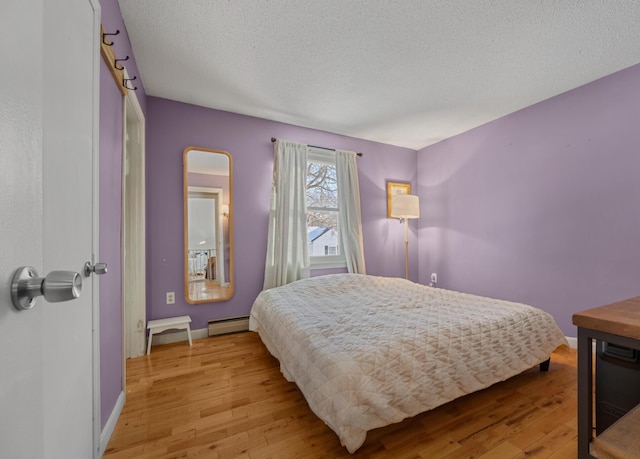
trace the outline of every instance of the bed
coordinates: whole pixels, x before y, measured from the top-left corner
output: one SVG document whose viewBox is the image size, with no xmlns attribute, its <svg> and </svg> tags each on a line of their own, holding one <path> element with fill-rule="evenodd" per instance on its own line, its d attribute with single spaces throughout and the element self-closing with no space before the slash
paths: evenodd
<svg viewBox="0 0 640 459">
<path fill-rule="evenodd" d="M 257 332 L 270 353 L 279 360 L 281 370 L 286 379 L 296 383 L 314 413 L 332 429 L 349 452 L 353 453 L 364 443 L 367 431 L 397 422 L 514 376 L 547 360 L 556 348 L 568 342 L 549 313 L 530 306 L 425 286 L 402 279 L 353 274 L 334 274 L 306 279 L 261 292 L 251 308 L 249 329 Z"/>
</svg>

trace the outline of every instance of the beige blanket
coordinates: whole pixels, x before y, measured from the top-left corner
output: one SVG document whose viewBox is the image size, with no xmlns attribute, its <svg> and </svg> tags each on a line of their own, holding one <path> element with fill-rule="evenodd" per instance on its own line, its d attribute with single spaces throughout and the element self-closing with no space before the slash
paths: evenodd
<svg viewBox="0 0 640 459">
<path fill-rule="evenodd" d="M 429 287 L 401 279 L 351 274 L 339 274 L 311 278 L 262 292 L 254 302 L 250 317 L 250 329 L 258 332 L 269 351 L 280 361 L 282 374 L 299 387 L 312 410 L 335 432 L 349 452 L 354 452 L 363 444 L 368 430 L 394 423 L 509 378 L 546 360 L 559 345 L 567 344 L 562 332 L 548 313 L 530 306 Z"/>
</svg>

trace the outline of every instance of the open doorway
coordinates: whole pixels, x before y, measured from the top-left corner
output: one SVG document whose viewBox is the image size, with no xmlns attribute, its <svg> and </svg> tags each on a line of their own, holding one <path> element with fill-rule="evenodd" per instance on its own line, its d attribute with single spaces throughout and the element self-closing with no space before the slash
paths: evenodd
<svg viewBox="0 0 640 459">
<path fill-rule="evenodd" d="M 126 359 L 144 355 L 146 351 L 146 335 L 145 331 L 146 317 L 146 291 L 145 250 L 146 243 L 145 228 L 145 119 L 134 91 L 129 91 L 124 98 L 124 129 L 122 195 L 122 256 L 123 264 L 122 275 L 123 297 L 123 389 L 125 385 Z"/>
<path fill-rule="evenodd" d="M 224 231 L 223 220 L 229 214 L 223 205 L 224 200 L 223 189 L 212 187 L 201 187 L 189 186 L 187 204 L 188 211 L 187 234 L 187 243 L 186 247 L 188 264 L 187 277 L 188 286 L 186 293 L 189 300 L 196 301 L 217 300 L 225 297 L 228 291 L 228 274 L 225 270 L 224 247 Z"/>
</svg>

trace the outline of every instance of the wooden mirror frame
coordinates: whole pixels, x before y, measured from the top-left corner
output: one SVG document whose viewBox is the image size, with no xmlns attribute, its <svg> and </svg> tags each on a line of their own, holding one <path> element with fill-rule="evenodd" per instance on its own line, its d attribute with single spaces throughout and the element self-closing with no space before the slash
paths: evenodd
<svg viewBox="0 0 640 459">
<path fill-rule="evenodd" d="M 235 281 L 234 276 L 233 202 L 233 178 L 232 155 L 226 151 L 190 146 L 183 150 L 183 208 L 184 242 L 183 250 L 184 266 L 184 295 L 187 303 L 194 304 L 227 301 L 233 297 Z M 228 255 L 228 285 L 210 286 L 210 291 L 205 293 L 205 298 L 192 298 L 190 293 L 192 284 L 201 280 L 190 279 L 189 234 L 189 203 L 190 187 L 203 189 L 207 187 L 189 183 L 189 171 L 188 154 L 194 151 L 198 152 L 225 155 L 228 159 L 228 189 L 227 196 L 223 195 L 223 204 L 216 203 L 217 214 L 223 221 L 215 227 L 218 228 L 223 227 L 223 243 L 216 242 L 216 255 L 215 259 L 219 258 L 218 249 L 222 244 L 223 260 L 222 270 L 224 273 L 226 266 L 226 259 Z M 213 270 L 211 256 L 207 260 L 207 271 L 210 275 Z M 227 201 L 228 209 L 224 215 L 221 208 Z M 226 239 L 224 239 L 225 232 L 224 227 L 224 219 L 227 219 Z M 201 281 L 207 282 L 206 275 Z M 228 242 L 228 252 L 226 247 Z"/>
</svg>

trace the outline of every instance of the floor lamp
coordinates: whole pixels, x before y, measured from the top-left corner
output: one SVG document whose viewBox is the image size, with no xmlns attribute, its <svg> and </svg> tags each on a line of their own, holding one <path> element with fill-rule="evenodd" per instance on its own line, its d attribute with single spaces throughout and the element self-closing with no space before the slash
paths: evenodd
<svg viewBox="0 0 640 459">
<path fill-rule="evenodd" d="M 420 214 L 419 205 L 419 197 L 415 195 L 393 195 L 391 198 L 391 217 L 394 218 L 404 219 L 405 243 L 405 278 L 408 279 L 408 219 L 419 218 Z"/>
</svg>

